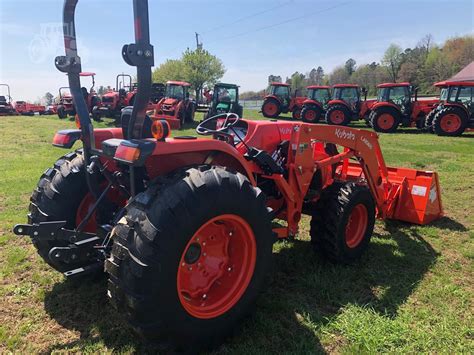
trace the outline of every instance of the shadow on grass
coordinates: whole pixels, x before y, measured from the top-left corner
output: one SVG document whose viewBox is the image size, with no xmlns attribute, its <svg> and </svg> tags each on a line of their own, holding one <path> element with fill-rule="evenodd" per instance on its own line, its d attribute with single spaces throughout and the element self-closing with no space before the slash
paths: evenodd
<svg viewBox="0 0 474 355">
<path fill-rule="evenodd" d="M 371 308 L 385 316 L 395 317 L 398 309 L 413 292 L 425 274 L 435 262 L 438 255 L 418 233 L 418 228 L 395 222 L 387 222 L 385 228 L 389 235 L 375 235 L 368 252 L 361 260 L 352 265 L 346 266 L 330 264 L 313 252 L 308 242 L 299 240 L 279 242 L 279 251 L 274 254 L 274 265 L 273 282 L 259 299 L 255 316 L 248 320 L 237 330 L 237 334 L 215 351 L 219 353 L 240 352 L 265 353 L 325 353 L 315 333 L 340 312 L 343 307 L 350 304 Z M 80 332 L 80 339 L 71 343 L 54 345 L 49 351 L 74 348 L 95 350 L 94 345 L 100 349 L 100 343 L 116 351 L 155 352 L 159 349 L 144 344 L 137 338 L 124 320 L 107 302 L 105 280 L 90 283 L 68 280 L 54 286 L 45 299 L 45 307 L 48 314 L 64 327 Z M 446 219 L 441 225 L 459 228 L 453 221 Z"/>
</svg>

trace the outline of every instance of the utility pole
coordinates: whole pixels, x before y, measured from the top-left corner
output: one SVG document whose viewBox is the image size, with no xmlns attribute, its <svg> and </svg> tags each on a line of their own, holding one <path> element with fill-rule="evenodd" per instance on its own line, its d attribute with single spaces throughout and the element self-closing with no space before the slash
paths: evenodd
<svg viewBox="0 0 474 355">
<path fill-rule="evenodd" d="M 199 35 L 196 31 L 195 33 L 196 39 L 196 47 L 197 49 L 201 49 L 203 48 L 203 44 L 199 42 Z"/>
</svg>

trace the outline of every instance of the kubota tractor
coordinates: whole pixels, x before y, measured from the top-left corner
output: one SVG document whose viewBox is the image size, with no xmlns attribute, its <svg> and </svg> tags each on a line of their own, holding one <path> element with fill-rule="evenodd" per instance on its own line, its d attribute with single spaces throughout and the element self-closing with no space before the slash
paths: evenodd
<svg viewBox="0 0 474 355">
<path fill-rule="evenodd" d="M 11 115 L 15 115 L 17 114 L 12 104 L 12 99 L 10 93 L 10 88 L 8 84 L 0 84 L 0 87 L 5 87 L 6 89 L 6 95 L 0 95 L 0 116 Z"/>
<path fill-rule="evenodd" d="M 189 91 L 190 83 L 179 81 L 168 81 L 166 84 L 165 93 L 165 97 L 162 98 L 155 107 L 152 117 L 153 120 L 159 120 L 163 119 L 167 121 L 172 129 L 180 129 L 188 122 L 193 122 L 196 108 L 195 102 L 189 97 Z"/>
<path fill-rule="evenodd" d="M 417 89 L 407 82 L 402 83 L 386 83 L 377 85 L 378 95 L 376 103 L 372 106 L 369 118 L 369 122 L 376 132 L 391 133 L 396 131 L 399 125 L 407 127 L 414 125 L 419 129 L 423 129 L 425 125 L 425 118 L 434 107 L 439 103 L 439 99 L 418 99 Z"/>
<path fill-rule="evenodd" d="M 145 114 L 150 95 L 154 54 L 149 39 L 148 0 L 134 0 L 135 43 L 123 46 L 122 55 L 127 64 L 137 67 L 138 88 L 134 106 L 122 110 L 122 128 L 93 129 L 80 84 L 81 66 L 76 47 L 74 16 L 76 0 L 65 0 L 64 20 L 66 55 L 55 58 L 58 70 L 68 73 L 69 84 L 79 118 L 80 129 L 58 131 L 52 144 L 69 150 L 80 139 L 83 149 L 67 153 L 43 173 L 31 199 L 27 224 L 15 225 L 14 233 L 30 236 L 41 257 L 49 264 L 69 277 L 105 270 L 109 278 L 107 295 L 120 313 L 147 339 L 159 339 L 196 353 L 200 347 L 217 345 L 251 312 L 271 270 L 273 242 L 296 235 L 302 214 L 312 216 L 310 233 L 313 247 L 332 261 L 346 263 L 356 260 L 368 249 L 376 219 L 393 219 L 420 224 L 429 223 L 443 214 L 437 172 L 386 167 L 376 133 L 343 127 L 283 121 L 247 121 L 232 113 L 217 115 L 201 122 L 196 129 L 197 133 L 209 138 L 183 137 L 168 138 L 169 126 L 166 120 L 152 120 Z M 281 225 L 271 224 L 277 218 Z"/>
<path fill-rule="evenodd" d="M 94 89 L 95 83 L 95 73 L 84 72 L 79 74 L 82 77 L 91 77 L 92 85 L 89 91 L 84 86 L 81 89 L 82 94 L 87 104 L 88 110 L 92 117 L 96 121 L 100 121 L 100 114 L 99 109 L 101 104 L 100 99 L 97 95 Z M 67 116 L 74 116 L 76 113 L 75 106 L 73 102 L 73 98 L 68 87 L 61 87 L 59 90 L 59 102 L 57 108 L 57 113 L 59 118 L 62 119 L 67 118 Z"/>
<path fill-rule="evenodd" d="M 214 87 L 212 96 L 208 111 L 206 114 L 205 118 L 209 118 L 218 114 L 227 113 L 234 113 L 242 117 L 243 111 L 243 107 L 239 103 L 239 88 L 236 84 L 217 83 Z"/>
<path fill-rule="evenodd" d="M 264 101 L 262 105 L 261 111 L 264 117 L 271 118 L 276 118 L 282 113 L 292 112 L 292 119 L 299 119 L 301 114 L 301 110 L 306 97 L 298 97 L 296 91 L 293 96 L 291 93 L 290 85 L 284 83 L 272 82 L 269 87 L 268 94 L 264 97 Z"/>
<path fill-rule="evenodd" d="M 425 124 L 427 129 L 441 136 L 460 136 L 464 131 L 474 129 L 474 81 L 445 81 L 434 84 L 441 89 L 439 105 L 434 108 L 428 115 Z"/>
<path fill-rule="evenodd" d="M 303 102 L 303 106 L 301 112 L 301 118 L 303 122 L 312 123 L 319 123 L 320 119 L 324 116 L 327 105 L 331 97 L 330 86 L 324 86 L 314 85 L 307 87 L 307 99 Z"/>
<path fill-rule="evenodd" d="M 101 106 L 99 109 L 100 115 L 106 117 L 113 118 L 120 115 L 122 109 L 127 106 L 133 105 L 133 101 L 136 94 L 136 90 L 134 90 L 132 83 L 132 76 L 125 74 L 119 74 L 116 78 L 116 83 L 115 90 L 107 91 L 101 98 Z"/>
<path fill-rule="evenodd" d="M 367 119 L 372 106 L 376 100 L 367 100 L 367 91 L 365 88 L 361 88 L 357 85 L 351 84 L 337 84 L 333 86 L 332 98 L 328 103 L 328 107 L 325 115 L 325 119 L 328 124 L 335 125 L 340 125 L 347 126 L 352 120 Z M 363 94 L 365 99 L 360 98 Z"/>
</svg>

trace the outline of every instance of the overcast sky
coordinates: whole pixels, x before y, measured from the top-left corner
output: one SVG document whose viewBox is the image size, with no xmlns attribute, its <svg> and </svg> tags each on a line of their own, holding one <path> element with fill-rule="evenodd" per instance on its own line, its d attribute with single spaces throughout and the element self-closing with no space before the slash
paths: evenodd
<svg viewBox="0 0 474 355">
<path fill-rule="evenodd" d="M 195 48 L 195 31 L 200 33 L 205 48 L 223 60 L 227 71 L 222 81 L 238 83 L 244 91 L 264 89 L 269 74 L 288 76 L 295 71 L 305 72 L 320 65 L 327 72 L 352 57 L 360 64 L 379 61 L 389 43 L 396 43 L 403 47 L 413 47 L 424 35 L 431 33 L 438 44 L 451 37 L 474 33 L 473 0 L 426 1 L 415 0 L 379 1 L 259 0 L 212 1 L 208 0 L 149 0 L 151 24 L 151 41 L 155 48 L 155 65 L 159 64 L 168 58 L 178 58 L 187 47 Z M 35 100 L 49 91 L 56 95 L 59 87 L 67 84 L 66 76 L 55 69 L 53 62 L 55 56 L 64 53 L 60 36 L 61 26 L 62 0 L 0 0 L 0 83 L 10 83 L 13 100 Z M 133 69 L 124 63 L 120 54 L 122 45 L 133 41 L 132 0 L 79 0 L 76 14 L 79 49 L 84 71 L 97 72 L 96 85 L 115 86 L 115 75 L 122 72 L 134 75 Z M 85 77 L 84 86 L 91 86 Z"/>
</svg>

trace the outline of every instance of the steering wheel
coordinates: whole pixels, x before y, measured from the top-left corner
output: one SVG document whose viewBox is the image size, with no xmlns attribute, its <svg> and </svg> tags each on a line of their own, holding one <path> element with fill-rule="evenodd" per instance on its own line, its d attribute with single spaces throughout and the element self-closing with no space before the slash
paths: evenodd
<svg viewBox="0 0 474 355">
<path fill-rule="evenodd" d="M 232 135 L 225 131 L 234 126 L 241 120 L 240 116 L 234 113 L 223 113 L 211 117 L 201 122 L 196 128 L 197 134 L 204 135 L 211 135 L 224 136 L 225 138 L 229 138 L 233 139 Z M 217 121 L 222 118 L 225 118 L 224 122 L 221 127 L 217 129 Z M 216 125 L 211 125 L 214 121 Z"/>
</svg>

